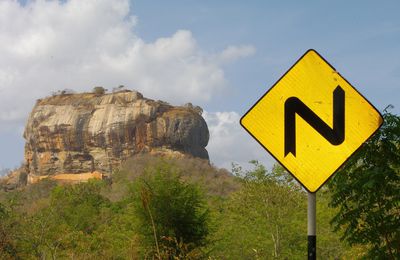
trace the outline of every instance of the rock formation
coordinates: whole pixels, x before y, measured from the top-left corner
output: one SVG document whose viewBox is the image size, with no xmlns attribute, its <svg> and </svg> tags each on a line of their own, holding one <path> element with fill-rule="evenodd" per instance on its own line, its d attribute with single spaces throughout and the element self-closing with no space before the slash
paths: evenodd
<svg viewBox="0 0 400 260">
<path fill-rule="evenodd" d="M 166 154 L 178 156 L 186 156 L 186 155 L 208 159 L 208 154 L 205 148 L 208 142 L 209 134 L 206 123 L 202 117 L 200 108 L 191 106 L 172 106 L 164 102 L 144 98 L 140 92 L 125 90 L 115 93 L 105 94 L 100 92 L 75 94 L 62 94 L 38 100 L 29 117 L 24 134 L 26 140 L 25 151 L 25 170 L 28 175 L 28 182 L 32 182 L 37 178 L 62 174 L 84 174 L 98 172 L 109 175 L 125 159 L 139 153 Z"/>
<path fill-rule="evenodd" d="M 21 186 L 25 186 L 27 183 L 27 175 L 25 170 L 22 166 L 21 168 L 15 170 L 8 173 L 6 176 L 0 177 L 0 190 L 6 190 L 4 191 L 13 190 Z"/>
</svg>

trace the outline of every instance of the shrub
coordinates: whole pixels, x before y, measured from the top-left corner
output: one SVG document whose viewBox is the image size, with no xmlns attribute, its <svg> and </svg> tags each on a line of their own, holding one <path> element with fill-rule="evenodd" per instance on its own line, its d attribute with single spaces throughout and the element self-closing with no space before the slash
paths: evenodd
<svg viewBox="0 0 400 260">
<path fill-rule="evenodd" d="M 160 257 L 160 247 L 164 253 L 172 251 L 174 256 L 182 255 L 182 248 L 185 248 L 185 252 L 189 252 L 204 245 L 209 231 L 208 224 L 209 218 L 209 214 L 204 197 L 197 185 L 187 183 L 181 180 L 179 173 L 176 168 L 164 161 L 159 163 L 155 166 L 146 168 L 145 173 L 136 183 L 132 189 L 134 196 L 135 212 L 140 224 L 139 232 L 142 234 L 144 242 L 151 246 L 153 254 Z M 165 250 L 169 248 L 172 250 Z"/>
<path fill-rule="evenodd" d="M 97 87 L 94 87 L 92 92 L 97 95 L 104 95 L 107 90 L 108 89 L 103 88 L 105 87 L 99 86 L 95 86 Z"/>
</svg>

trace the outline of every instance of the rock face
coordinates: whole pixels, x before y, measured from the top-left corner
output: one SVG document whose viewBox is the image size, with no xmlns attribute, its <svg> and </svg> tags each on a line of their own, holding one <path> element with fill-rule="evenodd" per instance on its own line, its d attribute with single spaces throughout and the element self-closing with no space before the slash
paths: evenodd
<svg viewBox="0 0 400 260">
<path fill-rule="evenodd" d="M 179 156 L 188 155 L 208 159 L 208 154 L 205 148 L 208 142 L 209 136 L 207 125 L 201 115 L 201 109 L 190 106 L 172 106 L 164 102 L 144 98 L 139 92 L 127 90 L 111 94 L 93 93 L 71 94 L 63 94 L 38 100 L 29 117 L 24 134 L 26 140 L 25 151 L 25 169 L 28 174 L 28 181 L 35 177 L 62 174 L 75 174 L 93 172 L 110 173 L 125 159 L 139 153 L 168 154 Z"/>
<path fill-rule="evenodd" d="M 16 189 L 17 187 L 24 186 L 27 184 L 27 175 L 23 168 L 21 168 L 11 172 L 7 175 L 3 177 L 0 178 L 0 190 L 3 190 L 7 191 Z"/>
</svg>

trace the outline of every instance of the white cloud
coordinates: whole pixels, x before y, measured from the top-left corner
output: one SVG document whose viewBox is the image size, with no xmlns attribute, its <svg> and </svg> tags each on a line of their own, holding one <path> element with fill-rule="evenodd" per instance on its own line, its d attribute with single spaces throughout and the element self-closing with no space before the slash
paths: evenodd
<svg viewBox="0 0 400 260">
<path fill-rule="evenodd" d="M 242 46 L 229 46 L 225 49 L 219 54 L 219 58 L 222 63 L 235 61 L 235 60 L 253 55 L 255 54 L 256 50 L 254 46 L 248 45 L 244 45 Z"/>
<path fill-rule="evenodd" d="M 234 112 L 220 112 L 210 113 L 205 111 L 203 115 L 208 125 L 210 133 L 210 140 L 208 146 L 206 147 L 209 153 L 211 161 L 217 166 L 226 168 L 230 170 L 232 161 L 242 166 L 247 167 L 250 160 L 257 160 L 268 167 L 272 167 L 275 161 L 239 124 L 240 117 L 238 113 Z"/>
<path fill-rule="evenodd" d="M 147 97 L 169 101 L 173 104 L 179 104 L 187 102 L 202 103 L 209 101 L 213 95 L 227 87 L 227 80 L 224 75 L 223 64 L 253 54 L 255 50 L 253 46 L 229 46 L 220 53 L 208 53 L 201 49 L 190 31 L 180 30 L 168 37 L 158 39 L 153 42 L 146 42 L 135 34 L 136 17 L 131 15 L 130 4 L 128 0 L 85 0 L 72 0 L 64 2 L 39 0 L 30 2 L 24 6 L 15 1 L 5 0 L 0 3 L 0 125 L 22 125 L 37 98 L 49 95 L 53 91 L 67 88 L 79 91 L 87 91 L 96 85 L 112 88 L 121 84 L 140 91 Z"/>
</svg>

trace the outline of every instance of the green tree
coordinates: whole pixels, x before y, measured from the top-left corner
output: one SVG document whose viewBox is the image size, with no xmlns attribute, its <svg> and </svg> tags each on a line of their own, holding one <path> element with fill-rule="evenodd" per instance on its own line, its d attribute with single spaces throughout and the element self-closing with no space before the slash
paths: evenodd
<svg viewBox="0 0 400 260">
<path fill-rule="evenodd" d="M 13 221 L 12 216 L 12 210 L 5 206 L 0 203 L 0 258 L 3 259 L 10 259 L 16 257 L 17 253 L 17 250 L 12 230 L 16 223 Z"/>
<path fill-rule="evenodd" d="M 53 189 L 51 196 L 51 201 L 50 206 L 54 208 L 59 218 L 74 229 L 81 231 L 88 234 L 92 233 L 95 230 L 99 223 L 101 216 L 102 209 L 110 206 L 110 201 L 101 194 L 101 189 L 104 185 L 103 181 L 92 180 L 87 183 L 82 183 L 73 185 L 59 186 Z"/>
<path fill-rule="evenodd" d="M 208 223 L 209 219 L 209 212 L 207 208 L 205 199 L 197 185 L 188 183 L 181 179 L 178 169 L 164 160 L 151 167 L 146 168 L 143 176 L 138 179 L 134 188 L 133 186 L 135 210 L 140 226 L 139 232 L 155 247 L 156 255 L 160 256 L 167 251 L 174 256 L 182 255 L 183 251 L 189 252 L 204 245 L 209 231 Z"/>
<path fill-rule="evenodd" d="M 255 168 L 244 172 L 240 166 L 235 165 L 233 171 L 238 177 L 242 184 L 241 189 L 231 195 L 221 208 L 219 218 L 219 227 L 216 235 L 215 252 L 216 257 L 225 257 L 229 259 L 283 259 L 287 257 L 293 259 L 304 258 L 306 247 L 305 238 L 306 230 L 305 211 L 305 197 L 298 186 L 289 185 L 281 167 L 277 167 L 271 172 L 256 161 L 251 161 Z"/>
<path fill-rule="evenodd" d="M 39 210 L 33 214 L 25 216 L 19 223 L 20 227 L 19 229 L 18 244 L 19 253 L 22 258 L 28 258 L 35 257 L 39 259 L 45 259 L 50 258 L 55 259 L 62 256 L 65 257 L 65 250 L 71 247 L 71 241 L 74 241 L 73 234 L 74 236 L 73 230 L 60 219 L 54 208 L 46 207 Z"/>
<path fill-rule="evenodd" d="M 233 171 L 241 183 L 241 188 L 233 193 L 212 211 L 216 220 L 215 224 L 218 228 L 213 238 L 215 242 L 212 253 L 217 257 L 224 259 L 305 259 L 307 252 L 307 198 L 306 194 L 299 184 L 278 164 L 270 171 L 256 161 L 252 161 L 254 168 L 250 170 L 243 170 L 240 166 L 234 165 Z M 341 243 L 339 235 L 333 232 L 328 221 L 334 216 L 335 210 L 328 207 L 329 194 L 319 193 L 317 201 L 317 235 L 318 239 L 317 248 L 318 259 L 329 259 L 349 257 L 352 250 Z"/>
<path fill-rule="evenodd" d="M 369 258 L 390 259 L 400 259 L 400 253 L 400 130 L 400 117 L 384 110 L 384 123 L 380 129 L 370 140 L 365 143 L 355 155 L 351 157 L 347 164 L 339 170 L 329 184 L 332 193 L 331 206 L 339 209 L 332 222 L 336 229 L 344 229 L 343 237 L 352 245 L 366 245 L 368 249 L 365 256 Z"/>
<path fill-rule="evenodd" d="M 107 90 L 108 89 L 103 88 L 105 87 L 99 86 L 95 86 L 92 91 L 94 94 L 99 95 L 104 95 Z"/>
<path fill-rule="evenodd" d="M 33 256 L 43 259 L 50 257 L 53 259 L 70 257 L 87 258 L 94 255 L 101 255 L 98 246 L 97 232 L 100 227 L 111 218 L 110 214 L 104 214 L 109 208 L 111 203 L 100 193 L 103 185 L 102 181 L 91 181 L 84 183 L 73 185 L 56 186 L 50 193 L 50 198 L 47 203 L 36 209 L 30 214 L 28 214 L 19 222 L 21 235 L 19 236 L 18 245 L 24 259 Z"/>
</svg>

